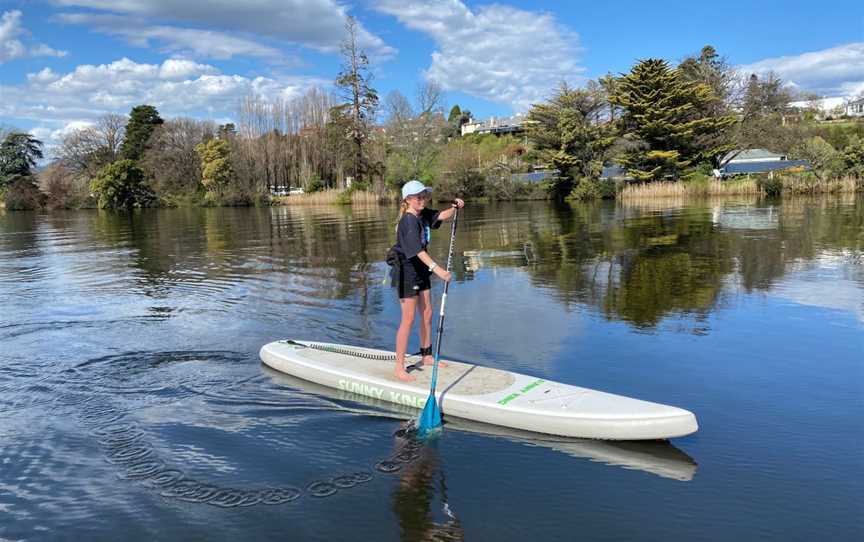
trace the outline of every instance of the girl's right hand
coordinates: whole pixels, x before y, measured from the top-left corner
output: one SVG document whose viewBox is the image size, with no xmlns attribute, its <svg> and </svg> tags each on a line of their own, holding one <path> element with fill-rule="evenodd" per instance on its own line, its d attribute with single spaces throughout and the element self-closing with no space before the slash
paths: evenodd
<svg viewBox="0 0 864 542">
<path fill-rule="evenodd" d="M 445 282 L 449 282 L 450 281 L 452 277 L 452 273 L 450 271 L 443 269 L 439 267 L 435 269 L 436 274 L 441 280 Z"/>
</svg>

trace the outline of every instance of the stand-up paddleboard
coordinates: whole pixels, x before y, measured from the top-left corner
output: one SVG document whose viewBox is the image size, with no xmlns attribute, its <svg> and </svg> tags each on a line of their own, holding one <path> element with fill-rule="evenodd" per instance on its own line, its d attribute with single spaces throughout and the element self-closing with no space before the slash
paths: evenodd
<svg viewBox="0 0 864 542">
<path fill-rule="evenodd" d="M 698 429 L 695 416 L 687 410 L 546 380 L 517 373 L 448 360 L 448 365 L 439 367 L 437 398 L 445 415 L 506 427 L 561 436 L 615 440 L 643 440 L 666 439 L 691 434 Z M 430 385 L 431 367 L 413 370 L 414 382 L 403 382 L 394 377 L 393 352 L 328 343 L 285 340 L 263 345 L 260 354 L 262 361 L 273 369 L 325 386 L 419 409 L 424 407 Z"/>
<path fill-rule="evenodd" d="M 550 449 L 577 458 L 652 474 L 663 478 L 690 482 L 696 474 L 698 466 L 694 459 L 667 440 L 637 441 L 617 441 L 586 439 L 548 435 L 473 421 L 447 415 L 446 426 L 448 431 L 470 432 L 507 440 L 528 446 Z M 397 419 L 409 420 L 417 417 L 417 411 L 413 408 L 338 389 L 320 385 L 300 378 L 277 371 L 265 366 L 263 370 L 276 384 L 329 400 L 346 403 L 339 406 L 348 412 L 373 416 L 391 416 Z M 352 405 L 367 406 L 369 410 L 360 410 Z"/>
</svg>

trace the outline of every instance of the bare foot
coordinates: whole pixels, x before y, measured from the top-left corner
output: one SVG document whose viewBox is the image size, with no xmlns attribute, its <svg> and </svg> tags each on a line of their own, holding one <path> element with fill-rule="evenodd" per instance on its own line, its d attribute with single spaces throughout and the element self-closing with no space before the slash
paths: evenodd
<svg viewBox="0 0 864 542">
<path fill-rule="evenodd" d="M 425 355 L 417 365 L 418 366 L 432 366 L 434 363 L 434 357 L 431 355 Z M 439 359 L 439 364 L 441 367 L 445 367 L 449 365 L 448 363 L 443 360 Z"/>
<path fill-rule="evenodd" d="M 397 367 L 395 373 L 394 373 L 396 378 L 403 381 L 410 382 L 415 380 L 415 377 L 411 376 L 404 368 Z"/>
</svg>

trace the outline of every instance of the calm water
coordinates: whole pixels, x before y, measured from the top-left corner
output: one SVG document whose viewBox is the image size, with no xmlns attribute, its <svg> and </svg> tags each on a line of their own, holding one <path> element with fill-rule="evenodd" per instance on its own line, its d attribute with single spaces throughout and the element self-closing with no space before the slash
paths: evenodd
<svg viewBox="0 0 864 542">
<path fill-rule="evenodd" d="M 458 237 L 456 280 L 452 288 L 443 350 L 447 356 L 688 408 L 697 414 L 700 432 L 668 443 L 608 443 L 535 437 L 462 422 L 450 424 L 435 442 L 422 446 L 398 433 L 410 413 L 280 376 L 262 367 L 256 354 L 263 343 L 287 337 L 390 348 L 398 321 L 398 302 L 382 281 L 396 210 L 315 208 L 160 210 L 122 217 L 100 212 L 0 215 L 0 539 L 165 540 L 280 537 L 291 540 L 814 540 L 862 540 L 864 530 L 864 201 L 847 198 L 774 202 L 556 206 L 545 202 L 467 207 Z M 432 242 L 438 260 L 443 261 L 447 234 Z"/>
</svg>

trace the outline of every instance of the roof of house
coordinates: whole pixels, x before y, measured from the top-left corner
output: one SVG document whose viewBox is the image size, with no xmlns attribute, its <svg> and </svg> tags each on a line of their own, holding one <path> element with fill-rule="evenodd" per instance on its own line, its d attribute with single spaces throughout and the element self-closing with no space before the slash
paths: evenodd
<svg viewBox="0 0 864 542">
<path fill-rule="evenodd" d="M 626 178 L 627 176 L 626 168 L 616 164 L 610 165 L 604 165 L 602 169 L 600 177 L 601 179 L 620 178 Z"/>
<path fill-rule="evenodd" d="M 769 161 L 734 163 L 727 163 L 721 170 L 725 175 L 737 174 L 758 173 L 781 170 L 796 167 L 802 167 L 809 170 L 811 166 L 808 160 L 771 160 Z"/>
<path fill-rule="evenodd" d="M 545 170 L 541 171 L 537 171 L 529 173 L 521 173 L 511 174 L 510 177 L 512 181 L 521 182 L 538 182 L 556 177 L 560 172 L 557 170 Z"/>
<path fill-rule="evenodd" d="M 776 160 L 781 159 L 785 156 L 765 149 L 758 148 L 756 149 L 738 149 L 728 152 L 720 161 L 721 164 L 726 164 L 730 162 L 744 160 Z"/>
</svg>

